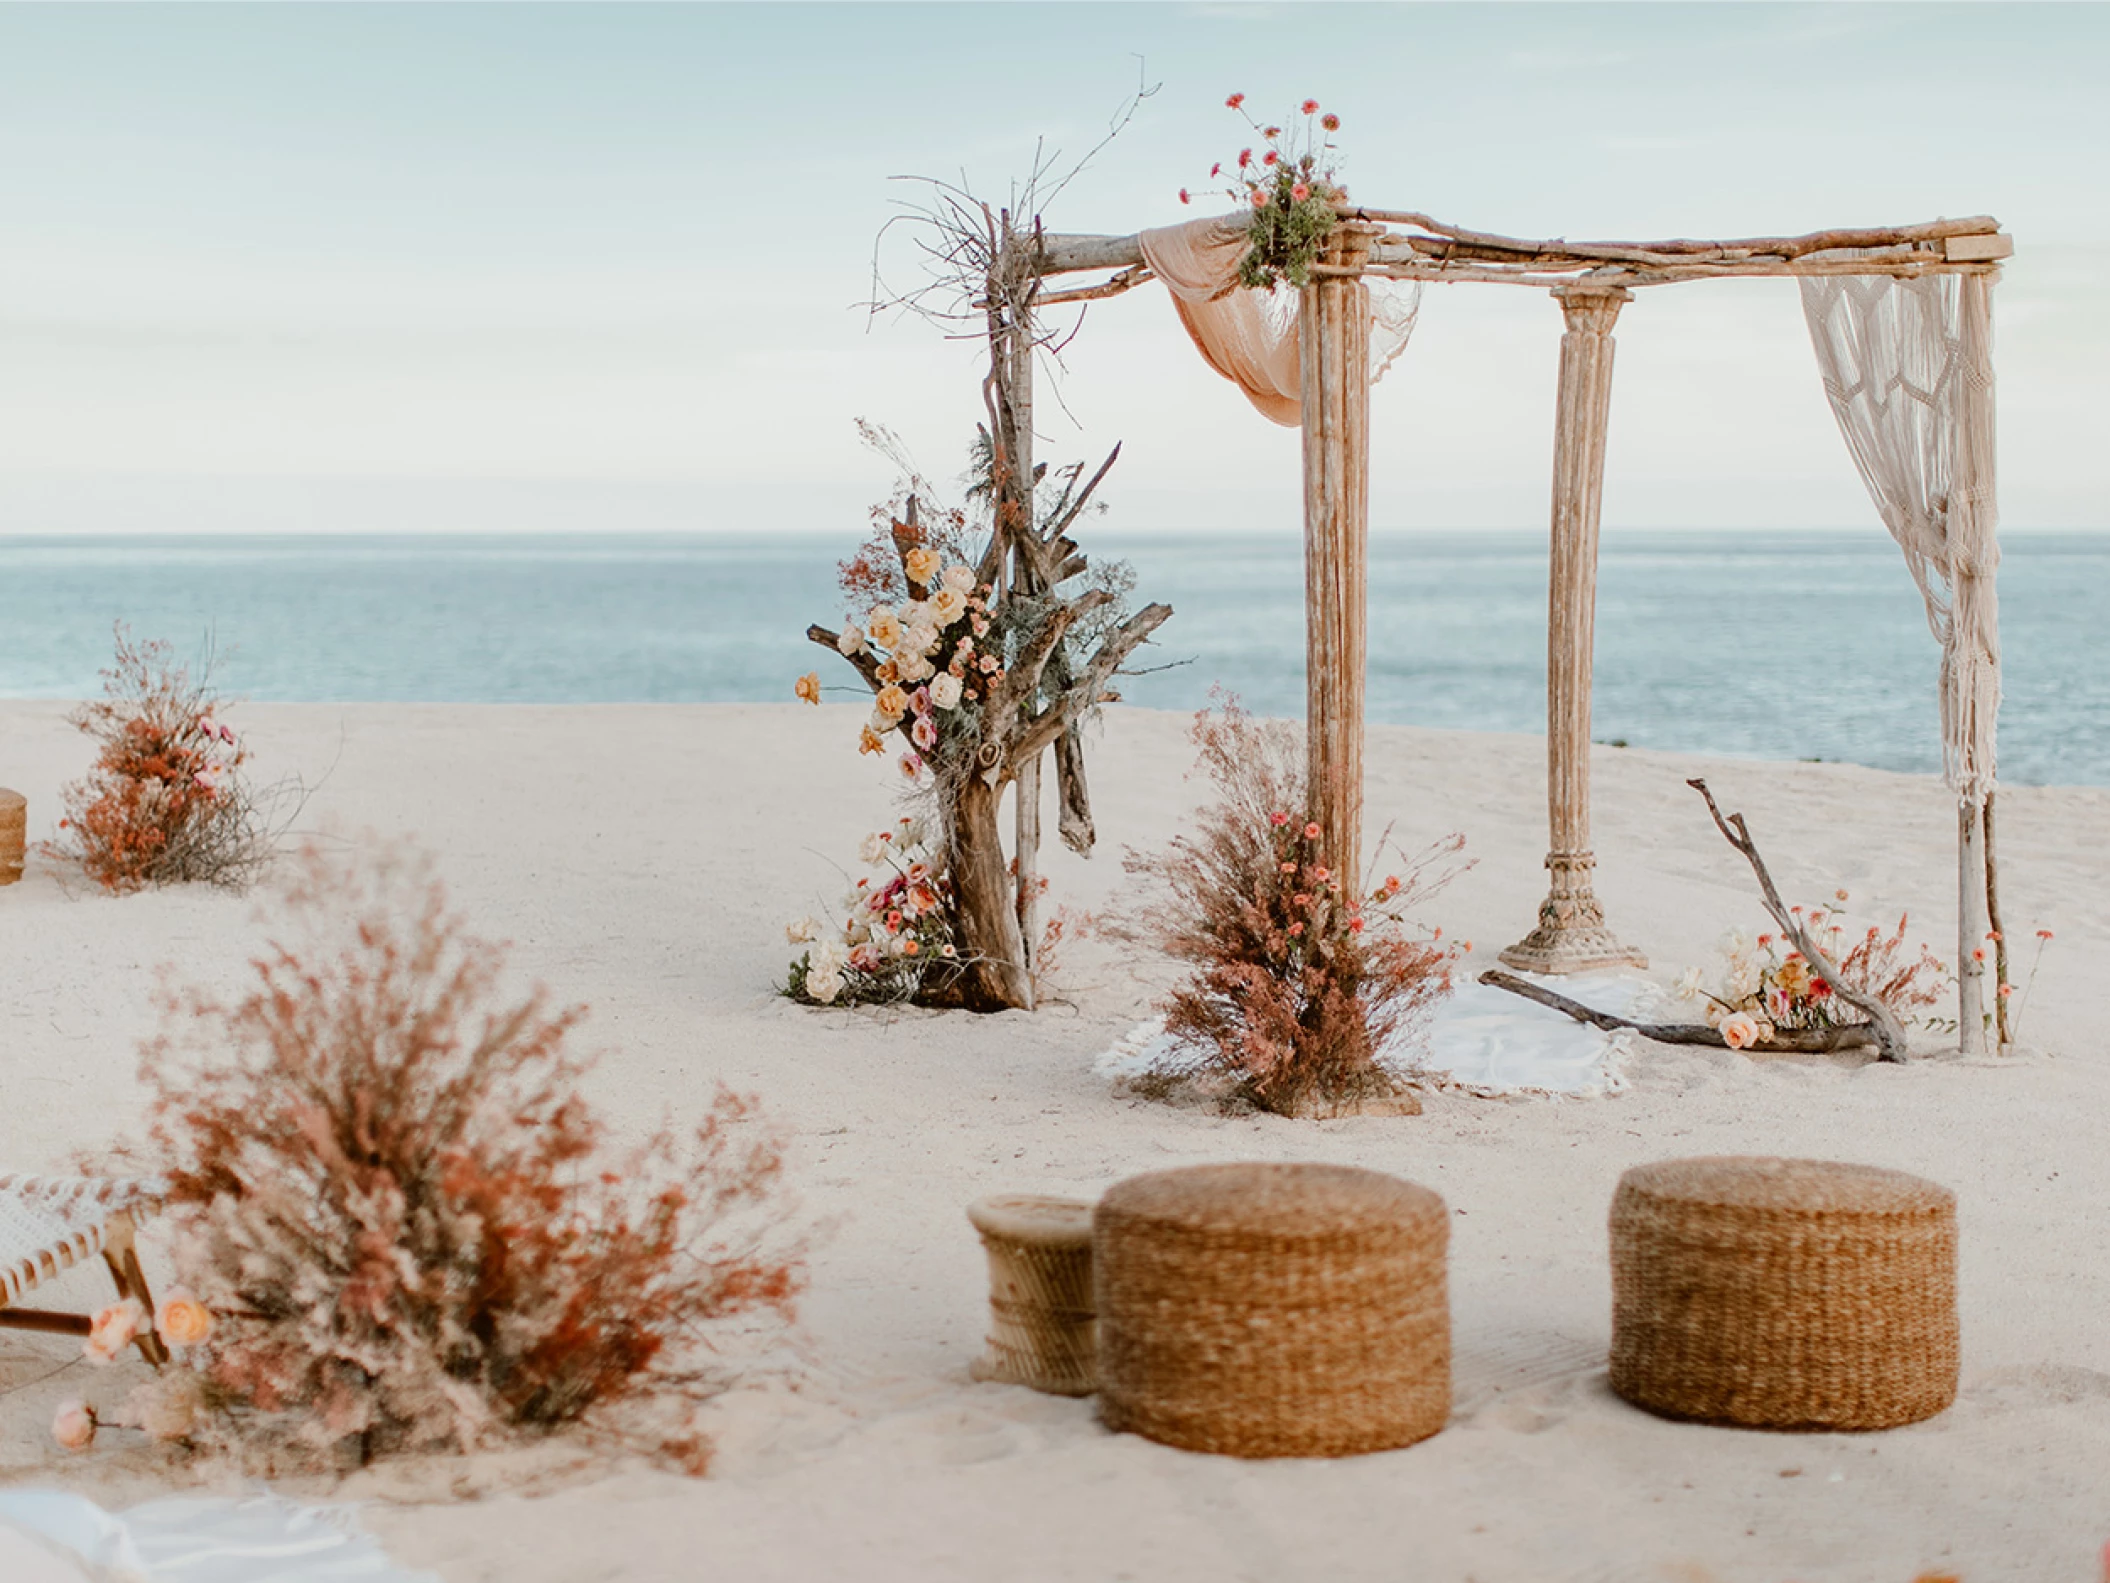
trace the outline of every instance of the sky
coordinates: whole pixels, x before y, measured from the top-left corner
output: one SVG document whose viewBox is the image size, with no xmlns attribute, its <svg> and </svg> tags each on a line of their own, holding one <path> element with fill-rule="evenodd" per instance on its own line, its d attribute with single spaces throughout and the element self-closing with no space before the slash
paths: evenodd
<svg viewBox="0 0 2110 1583">
<path fill-rule="evenodd" d="M 1049 230 L 1127 232 L 1194 216 L 1177 199 L 1242 142 L 1229 91 L 1267 112 L 1313 95 L 1342 117 L 1343 175 L 1357 199 L 1504 233 L 1579 238 L 1770 234 L 1992 213 L 2017 241 L 1996 300 L 2003 524 L 2010 529 L 2110 529 L 2110 109 L 2110 7 L 2098 5 L 1008 5 L 0 5 L 0 532 L 675 530 L 855 534 L 893 472 L 857 442 L 857 417 L 892 427 L 933 478 L 956 475 L 979 412 L 979 348 L 913 318 L 869 315 L 875 252 L 891 282 L 914 281 L 912 237 L 882 228 L 918 190 L 896 177 L 940 175 L 1000 201 L 1043 148 L 1065 169 L 1090 150 L 1139 84 L 1155 90 L 1046 210 Z M 1647 291 L 1621 315 L 1604 507 L 1606 528 L 1871 529 L 1875 519 L 1824 402 L 1792 281 L 1702 282 Z M 1125 532 L 1297 531 L 1299 446 L 1204 367 L 1150 287 L 1092 307 L 1041 385 L 1039 455 L 1059 462 L 1125 448 L 1105 491 Z M 1541 290 L 1460 284 L 1428 290 L 1412 344 L 1373 394 L 1372 524 L 1377 530 L 1544 528 L 1561 314 Z"/>
</svg>

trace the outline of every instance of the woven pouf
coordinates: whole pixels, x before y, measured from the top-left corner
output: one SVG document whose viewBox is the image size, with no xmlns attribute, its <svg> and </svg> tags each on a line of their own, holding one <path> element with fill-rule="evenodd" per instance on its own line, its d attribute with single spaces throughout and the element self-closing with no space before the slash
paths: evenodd
<svg viewBox="0 0 2110 1583">
<path fill-rule="evenodd" d="M 1625 1173 L 1609 1212 L 1614 1305 L 1610 1384 L 1629 1402 L 1667 1416 L 1776 1429 L 1876 1429 L 1914 1422 L 1943 1411 L 1955 1398 L 1959 1371 L 1956 1202 L 1947 1188 L 1901 1172 L 1854 1164 L 1752 1157 L 1708 1157 L 1653 1163 Z"/>
<path fill-rule="evenodd" d="M 1113 1186 L 1093 1212 L 1093 1255 L 1099 1326 L 1100 1411 L 1106 1425 L 1186 1449 L 1253 1457 L 1347 1455 L 1405 1446 L 1442 1429 L 1451 1409 L 1450 1336 L 1446 1281 L 1448 1213 L 1439 1195 L 1391 1176 L 1353 1168 L 1302 1164 L 1240 1164 L 1189 1168 L 1139 1176 Z"/>
<path fill-rule="evenodd" d="M 967 1215 L 979 1233 L 989 1261 L 991 1325 L 985 1352 L 970 1368 L 975 1379 L 1020 1384 L 1055 1394 L 1088 1395 L 1095 1389 L 1096 1355 L 1092 1281 L 1091 1204 L 1082 1200 L 1024 1195 L 983 1198 L 970 1206 Z"/>
<path fill-rule="evenodd" d="M 22 877 L 26 845 L 26 800 L 21 794 L 0 787 L 0 886 L 15 883 Z"/>
</svg>

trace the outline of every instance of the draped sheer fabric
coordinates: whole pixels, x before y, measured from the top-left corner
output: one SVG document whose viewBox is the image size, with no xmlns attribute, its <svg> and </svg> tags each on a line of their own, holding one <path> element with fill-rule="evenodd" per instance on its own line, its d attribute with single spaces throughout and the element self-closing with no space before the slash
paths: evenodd
<svg viewBox="0 0 2110 1583">
<path fill-rule="evenodd" d="M 1209 365 L 1240 388 L 1257 410 L 1277 424 L 1296 428 L 1301 422 L 1297 292 L 1286 287 L 1267 292 L 1237 287 L 1238 265 L 1248 246 L 1245 220 L 1221 215 L 1139 233 L 1143 261 L 1167 286 L 1180 321 Z M 1420 283 L 1364 282 L 1371 295 L 1371 380 L 1374 384 L 1405 349 L 1418 315 Z"/>
<path fill-rule="evenodd" d="M 1906 279 L 1883 276 L 1805 276 L 1800 282 L 1803 305 L 1828 399 L 1861 477 L 1923 596 L 1930 628 L 1942 647 L 1941 704 L 1945 779 L 1964 801 L 1976 806 L 1995 786 L 1997 716 L 2000 692 L 1996 572 L 1998 562 L 1990 292 L 1993 278 L 1986 275 L 1932 275 Z"/>
</svg>

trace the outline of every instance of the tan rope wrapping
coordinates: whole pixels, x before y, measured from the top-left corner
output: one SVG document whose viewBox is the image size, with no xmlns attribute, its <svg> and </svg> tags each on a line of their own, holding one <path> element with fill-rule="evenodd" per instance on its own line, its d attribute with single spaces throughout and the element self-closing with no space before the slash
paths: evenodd
<svg viewBox="0 0 2110 1583">
<path fill-rule="evenodd" d="M 1139 1176 L 1111 1188 L 1094 1211 L 1093 1240 L 1099 1331 L 1100 1411 L 1106 1425 L 1188 1449 L 1251 1457 L 1348 1455 L 1407 1445 L 1440 1431 L 1451 1409 L 1450 1333 L 1446 1280 L 1448 1213 L 1438 1194 L 1381 1173 L 1328 1165 L 1247 1164 L 1198 1167 Z"/>
<path fill-rule="evenodd" d="M 1959 1373 L 1955 1196 L 1938 1184 L 1897 1171 L 1844 1163 L 1749 1157 L 1709 1157 L 1654 1163 L 1624 1174 L 1609 1214 L 1614 1305 L 1610 1384 L 1627 1401 L 1667 1416 L 1769 1428 L 1874 1429 L 1914 1422 L 1942 1411 L 1954 1400 Z"/>
<path fill-rule="evenodd" d="M 970 1368 L 975 1379 L 1019 1384 L 1054 1394 L 1090 1395 L 1096 1383 L 1096 1346 L 1092 1284 L 1091 1204 L 1081 1200 L 1023 1195 L 1006 1195 L 978 1200 L 967 1214 L 979 1233 L 989 1261 L 991 1325 L 985 1352 Z"/>
<path fill-rule="evenodd" d="M 21 794 L 0 787 L 0 887 L 21 880 L 26 852 L 26 800 Z"/>
</svg>

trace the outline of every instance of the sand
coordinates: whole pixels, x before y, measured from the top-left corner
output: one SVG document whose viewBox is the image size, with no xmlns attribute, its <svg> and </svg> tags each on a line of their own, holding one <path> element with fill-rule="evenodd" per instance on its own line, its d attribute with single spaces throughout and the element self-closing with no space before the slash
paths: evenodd
<svg viewBox="0 0 2110 1583">
<path fill-rule="evenodd" d="M 1909 1067 L 1752 1060 L 1722 1051 L 1641 1046 L 1612 1098 L 1497 1101 L 1438 1091 L 1421 1116 L 1300 1123 L 1149 1103 L 1117 1093 L 1092 1060 L 1145 1016 L 1167 968 L 1088 939 L 1071 950 L 1057 1004 L 999 1018 L 806 1011 L 771 995 L 787 959 L 782 923 L 835 897 L 859 836 L 892 816 L 892 771 L 856 756 L 848 707 L 245 707 L 235 713 L 269 772 L 328 773 L 303 823 L 418 838 L 438 853 L 457 900 L 483 931 L 512 940 L 517 971 L 594 1007 L 588 1036 L 609 1051 L 591 1096 L 629 1126 L 698 1107 L 718 1080 L 758 1092 L 792 1136 L 791 1173 L 819 1239 L 800 1335 L 753 1358 L 747 1382 L 707 1410 L 722 1449 L 713 1476 L 696 1481 L 554 1447 L 523 1456 L 412 1464 L 343 1485 L 396 1559 L 452 1579 L 1056 1579 L 1895 1580 L 1938 1569 L 1979 1580 L 2090 1578 L 2110 1526 L 2110 1073 L 2095 996 L 2110 935 L 2110 791 L 2016 788 L 2001 797 L 2009 930 L 2055 929 L 2013 1057 L 1961 1061 L 1934 1035 Z M 1337 1463 L 1250 1464 L 1184 1454 L 1100 1429 L 1089 1404 L 968 1380 L 983 1329 L 984 1267 L 963 1206 L 992 1190 L 1093 1195 L 1133 1171 L 1228 1159 L 1327 1159 L 1395 1172 L 1440 1190 L 1452 1208 L 1456 1410 L 1447 1431 L 1412 1449 Z M 1605 1210 L 1620 1171 L 1648 1159 L 1727 1151 L 1856 1159 L 1931 1175 L 1960 1195 L 1964 1372 L 1957 1406 L 1929 1423 L 1879 1435 L 1779 1435 L 1666 1423 L 1609 1395 Z M 1601 748 L 1595 761 L 1597 877 L 1613 923 L 1668 984 L 1731 924 L 1763 928 L 1748 875 L 1682 781 L 1705 772 L 1728 808 L 1743 809 L 1787 890 L 1814 901 L 1844 886 L 1872 916 L 1903 910 L 1946 957 L 1954 948 L 1954 809 L 1937 782 L 1838 765 L 1779 765 Z M 67 888 L 45 860 L 0 896 L 0 1166 L 55 1169 L 135 1122 L 135 1043 L 152 1025 L 155 972 L 230 985 L 260 940 L 252 901 L 194 888 L 115 899 Z M 1376 728 L 1369 743 L 1369 818 L 1412 846 L 1457 829 L 1479 862 L 1430 911 L 1483 960 L 1527 928 L 1543 886 L 1543 748 L 1539 739 Z M 1093 757 L 1101 855 L 1050 854 L 1055 901 L 1090 910 L 1120 884 L 1119 848 L 1163 841 L 1198 797 L 1178 716 L 1114 710 Z M 45 1435 L 55 1399 L 118 1380 L 68 1369 L 64 1342 L 0 1332 L 0 1479 L 82 1488 L 115 1505 L 182 1486 L 158 1453 L 114 1445 L 68 1459 Z M 0 779 L 30 796 L 32 836 L 50 833 L 58 786 L 86 761 L 57 704 L 0 704 Z M 100 1277 L 77 1271 L 51 1300 L 97 1301 Z"/>
</svg>

